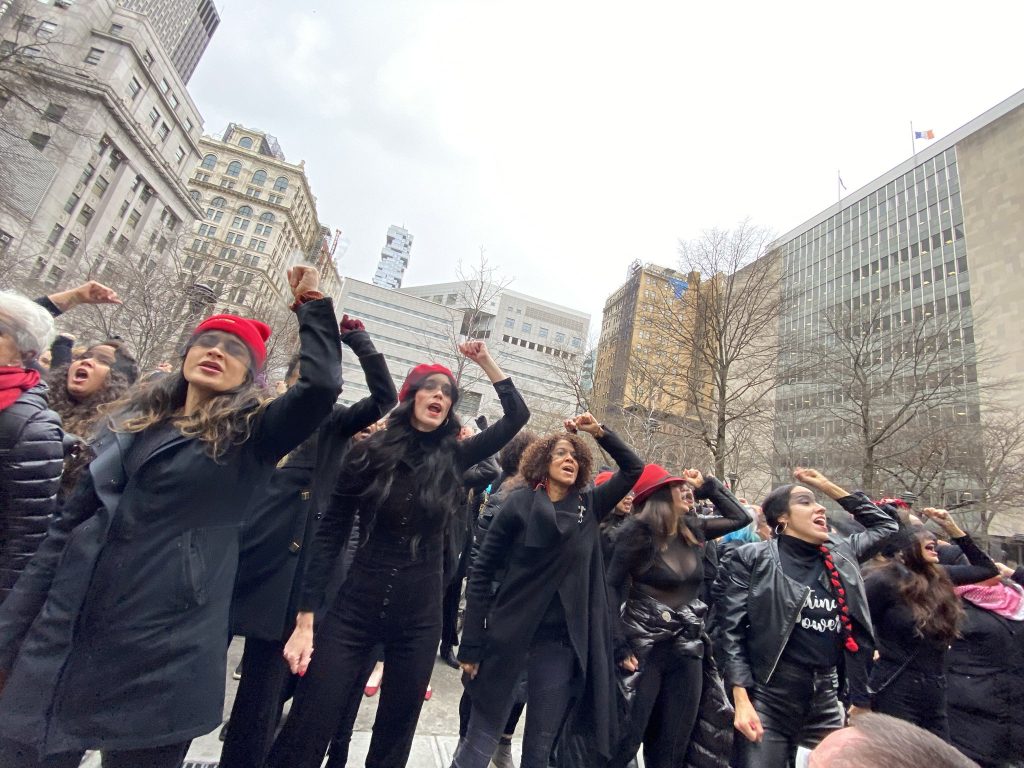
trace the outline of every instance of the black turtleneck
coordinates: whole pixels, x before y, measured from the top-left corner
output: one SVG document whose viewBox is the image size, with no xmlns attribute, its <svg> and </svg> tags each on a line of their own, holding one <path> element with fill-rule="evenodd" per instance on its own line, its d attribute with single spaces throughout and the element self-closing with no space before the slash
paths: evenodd
<svg viewBox="0 0 1024 768">
<path fill-rule="evenodd" d="M 786 576 L 811 590 L 795 624 L 782 656 L 785 661 L 814 668 L 829 668 L 837 665 L 840 655 L 840 644 L 842 639 L 837 600 L 829 585 L 822 554 L 818 545 L 806 542 L 793 536 L 781 535 L 778 540 L 782 569 Z"/>
</svg>

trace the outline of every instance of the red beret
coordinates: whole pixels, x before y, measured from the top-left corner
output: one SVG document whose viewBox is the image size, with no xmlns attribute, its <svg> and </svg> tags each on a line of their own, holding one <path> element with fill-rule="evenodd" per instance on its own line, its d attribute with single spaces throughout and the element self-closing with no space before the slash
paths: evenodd
<svg viewBox="0 0 1024 768">
<path fill-rule="evenodd" d="M 267 357 L 265 342 L 271 337 L 271 328 L 261 321 L 228 314 L 218 314 L 208 318 L 198 325 L 192 335 L 193 337 L 206 331 L 222 331 L 236 336 L 244 343 L 251 353 L 253 360 L 253 367 L 257 370 L 262 369 Z"/>
<path fill-rule="evenodd" d="M 453 393 L 457 392 L 457 386 L 454 375 L 447 367 L 439 364 L 421 364 L 412 368 L 409 372 L 399 392 L 399 402 L 403 402 L 410 397 L 414 389 L 425 379 L 434 374 L 441 374 L 447 376 L 451 382 Z"/>
<path fill-rule="evenodd" d="M 594 479 L 593 483 L 595 487 L 599 486 L 610 480 L 614 473 L 608 470 L 598 473 Z"/>
</svg>

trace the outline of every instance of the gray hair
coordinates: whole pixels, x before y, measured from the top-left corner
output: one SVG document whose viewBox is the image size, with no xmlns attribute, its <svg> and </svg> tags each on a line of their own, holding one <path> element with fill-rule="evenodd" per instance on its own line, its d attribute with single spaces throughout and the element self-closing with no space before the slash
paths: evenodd
<svg viewBox="0 0 1024 768">
<path fill-rule="evenodd" d="M 15 343 L 23 359 L 30 356 L 38 357 L 44 350 L 48 349 L 56 334 L 53 319 L 48 311 L 27 297 L 11 291 L 0 291 L 0 319 L 11 326 Z"/>
</svg>

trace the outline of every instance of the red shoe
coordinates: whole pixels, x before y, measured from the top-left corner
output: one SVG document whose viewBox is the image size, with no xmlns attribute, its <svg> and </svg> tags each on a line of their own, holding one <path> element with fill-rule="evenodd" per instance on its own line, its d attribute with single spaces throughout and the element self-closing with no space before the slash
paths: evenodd
<svg viewBox="0 0 1024 768">
<path fill-rule="evenodd" d="M 428 685 L 424 698 L 425 701 L 429 701 L 431 699 L 432 695 L 432 690 L 431 686 Z"/>
<path fill-rule="evenodd" d="M 375 686 L 364 686 L 364 695 L 367 697 L 371 697 L 375 696 L 378 692 L 380 687 L 379 684 Z"/>
</svg>

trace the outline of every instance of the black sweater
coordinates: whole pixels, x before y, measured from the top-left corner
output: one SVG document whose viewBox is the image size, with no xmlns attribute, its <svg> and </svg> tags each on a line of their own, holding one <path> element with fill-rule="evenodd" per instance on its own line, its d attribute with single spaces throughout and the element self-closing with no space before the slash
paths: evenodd
<svg viewBox="0 0 1024 768">
<path fill-rule="evenodd" d="M 943 674 L 948 642 L 924 637 L 918 632 L 912 611 L 900 592 L 901 579 L 906 572 L 902 565 L 892 563 L 870 573 L 865 580 L 865 588 L 875 632 L 880 661 L 901 665 L 906 664 L 906 668 L 930 674 Z M 947 573 L 954 585 L 970 584 L 986 580 L 999 573 L 990 556 L 979 549 L 969 535 L 954 540 L 969 560 L 971 565 L 940 565 Z"/>
<path fill-rule="evenodd" d="M 422 477 L 415 471 L 425 452 L 438 449 L 441 439 L 440 430 L 426 433 L 415 433 L 406 448 L 406 453 L 396 472 L 387 495 L 377 510 L 364 510 L 359 507 L 359 494 L 370 483 L 370 478 L 359 478 L 342 475 L 338 487 L 324 513 L 315 538 L 299 604 L 300 612 L 316 611 L 322 604 L 326 586 L 342 546 L 348 539 L 355 517 L 358 512 L 360 531 L 367 531 L 367 539 L 377 545 L 406 547 L 420 553 L 436 548 L 440 551 L 445 532 L 443 524 L 423 531 L 422 515 L 413 500 Z M 503 417 L 483 431 L 456 444 L 456 462 L 460 475 L 472 466 L 501 449 L 529 420 L 529 410 L 510 379 L 506 378 L 494 384 L 504 412 Z"/>
</svg>

